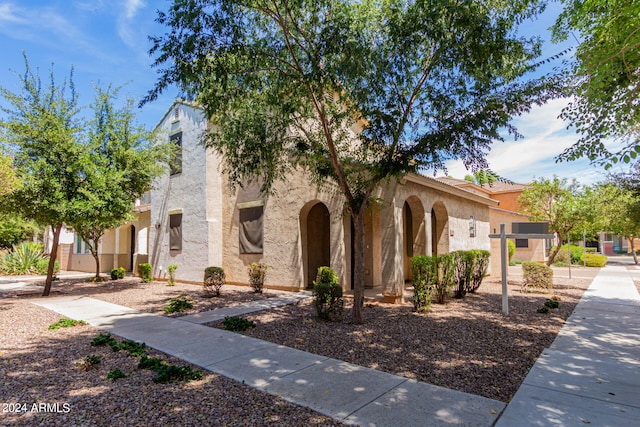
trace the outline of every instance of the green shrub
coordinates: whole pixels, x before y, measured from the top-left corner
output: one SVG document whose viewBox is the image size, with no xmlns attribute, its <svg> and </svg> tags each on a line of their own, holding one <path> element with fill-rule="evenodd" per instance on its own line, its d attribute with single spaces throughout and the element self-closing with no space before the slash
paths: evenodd
<svg viewBox="0 0 640 427">
<path fill-rule="evenodd" d="M 202 378 L 203 374 L 201 370 L 194 371 L 189 367 L 185 366 L 167 365 L 163 365 L 157 372 L 157 376 L 153 380 L 154 383 L 166 383 L 178 381 L 194 381 Z"/>
<path fill-rule="evenodd" d="M 32 242 L 27 242 L 14 246 L 12 251 L 0 257 L 0 269 L 8 274 L 24 275 L 27 274 L 43 274 L 38 272 L 38 266 L 42 267 L 43 262 L 48 266 L 49 258 L 44 253 L 41 244 Z M 45 269 L 45 275 L 47 266 Z"/>
<path fill-rule="evenodd" d="M 126 374 L 119 369 L 117 368 L 108 373 L 107 375 L 107 379 L 112 379 L 110 380 L 115 381 L 118 379 L 122 378 L 126 378 Z"/>
<path fill-rule="evenodd" d="M 586 253 L 592 253 L 594 254 L 598 252 L 598 248 L 594 247 L 589 247 L 585 248 Z"/>
<path fill-rule="evenodd" d="M 59 321 L 49 325 L 48 329 L 51 330 L 55 330 L 61 328 L 66 328 L 81 325 L 88 325 L 88 323 L 82 320 L 74 320 L 66 318 L 61 318 Z"/>
<path fill-rule="evenodd" d="M 512 258 L 515 253 L 516 248 L 515 243 L 511 240 L 507 240 L 507 244 L 508 254 L 509 264 L 511 264 L 511 262 Z"/>
<path fill-rule="evenodd" d="M 153 380 L 154 383 L 166 383 L 176 381 L 185 381 L 198 380 L 203 377 L 202 371 L 193 371 L 190 367 L 171 365 L 161 359 L 142 356 L 138 366 L 139 369 L 148 369 L 157 373 L 156 377 Z"/>
<path fill-rule="evenodd" d="M 549 308 L 545 306 L 542 306 L 537 309 L 538 314 L 539 313 L 547 313 L 549 312 Z"/>
<path fill-rule="evenodd" d="M 443 254 L 436 257 L 437 271 L 437 277 L 435 290 L 436 302 L 440 303 L 444 303 L 451 290 L 454 286 L 456 282 L 456 256 L 452 254 Z"/>
<path fill-rule="evenodd" d="M 117 341 L 112 337 L 110 333 L 101 333 L 99 336 L 94 338 L 91 343 L 92 346 L 102 346 L 106 345 L 110 346 L 113 351 L 116 352 L 120 351 L 121 348 Z"/>
<path fill-rule="evenodd" d="M 152 265 L 148 263 L 143 263 L 138 265 L 138 273 L 144 283 L 147 283 L 152 281 L 153 280 L 152 269 Z"/>
<path fill-rule="evenodd" d="M 522 290 L 525 291 L 530 287 L 546 289 L 553 289 L 553 270 L 545 264 L 531 261 L 522 262 L 523 276 L 523 283 Z"/>
<path fill-rule="evenodd" d="M 227 330 L 234 331 L 244 331 L 248 329 L 256 326 L 255 322 L 249 320 L 241 317 L 231 316 L 226 316 L 223 321 L 223 325 Z"/>
<path fill-rule="evenodd" d="M 559 308 L 559 301 L 551 299 L 547 299 L 544 304 L 544 306 L 549 307 L 547 308 L 555 309 Z"/>
<path fill-rule="evenodd" d="M 313 301 L 318 317 L 324 320 L 333 321 L 341 321 L 343 316 L 344 302 L 342 297 L 343 291 L 335 272 L 328 266 L 319 267 L 316 279 L 313 283 Z"/>
<path fill-rule="evenodd" d="M 470 251 L 460 250 L 451 253 L 455 260 L 455 279 L 457 286 L 454 294 L 455 298 L 463 298 L 470 286 L 473 275 L 474 254 Z"/>
<path fill-rule="evenodd" d="M 468 288 L 468 292 L 473 293 L 479 288 L 486 274 L 488 267 L 491 255 L 490 251 L 484 250 L 472 250 L 470 251 L 473 255 L 474 261 L 472 278 L 470 283 L 470 287 Z"/>
<path fill-rule="evenodd" d="M 584 248 L 581 246 L 571 245 L 571 257 L 570 255 L 571 264 L 579 264 L 584 253 Z M 560 250 L 554 259 L 554 265 L 556 262 L 565 263 L 569 264 L 569 251 L 568 246 L 569 245 L 565 244 L 560 247 Z M 555 250 L 555 247 L 551 247 L 551 251 Z"/>
<path fill-rule="evenodd" d="M 582 257 L 581 261 L 586 263 L 586 267 L 603 267 L 607 264 L 608 258 L 607 256 L 603 255 L 587 253 Z"/>
<path fill-rule="evenodd" d="M 119 345 L 119 349 L 122 350 L 128 351 L 131 356 L 141 356 L 146 355 L 146 343 L 139 343 L 132 340 L 126 339 Z"/>
<path fill-rule="evenodd" d="M 250 283 L 255 293 L 262 293 L 264 284 L 265 277 L 268 266 L 262 263 L 258 262 L 252 262 L 248 270 L 249 278 Z"/>
<path fill-rule="evenodd" d="M 165 366 L 169 363 L 158 358 L 150 358 L 145 355 L 142 355 L 138 365 L 138 369 L 147 369 L 155 371 L 159 370 L 163 366 Z"/>
<path fill-rule="evenodd" d="M 425 312 L 429 310 L 431 303 L 437 280 L 436 273 L 436 263 L 432 257 L 426 256 L 414 256 L 410 261 L 412 276 L 412 283 L 414 291 L 413 302 L 415 312 Z"/>
<path fill-rule="evenodd" d="M 185 310 L 193 308 L 193 303 L 186 298 L 186 294 L 183 294 L 178 297 L 173 298 L 169 299 L 169 304 L 164 308 L 164 312 L 168 314 L 172 313 L 185 311 Z"/>
<path fill-rule="evenodd" d="M 212 296 L 216 297 L 220 296 L 220 291 L 221 287 L 225 284 L 225 275 L 224 270 L 220 267 L 211 266 L 206 268 L 204 272 L 204 289 L 208 296 Z"/>
<path fill-rule="evenodd" d="M 115 268 L 111 269 L 110 273 L 110 277 L 112 280 L 116 280 L 123 279 L 125 276 L 126 272 L 124 268 L 122 267 L 117 267 L 119 268 Z"/>
<path fill-rule="evenodd" d="M 175 273 L 179 265 L 175 264 L 169 264 L 167 268 L 168 275 L 169 275 L 167 283 L 168 286 L 174 286 L 175 284 Z"/>
<path fill-rule="evenodd" d="M 77 365 L 81 367 L 86 371 L 88 371 L 94 369 L 98 369 L 98 365 L 100 365 L 101 361 L 101 357 L 96 355 L 89 355 L 91 356 L 87 356 L 81 364 Z"/>
<path fill-rule="evenodd" d="M 35 269 L 36 273 L 40 275 L 47 275 L 48 271 L 49 262 L 49 258 L 47 257 L 36 262 Z M 54 273 L 58 273 L 60 270 L 59 260 L 55 260 L 54 263 Z"/>
</svg>

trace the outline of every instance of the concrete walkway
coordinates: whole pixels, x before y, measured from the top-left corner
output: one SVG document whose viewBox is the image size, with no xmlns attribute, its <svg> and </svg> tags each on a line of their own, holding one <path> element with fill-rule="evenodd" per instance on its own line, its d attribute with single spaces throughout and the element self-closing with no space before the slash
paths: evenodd
<svg viewBox="0 0 640 427">
<path fill-rule="evenodd" d="M 269 342 L 198 324 L 233 315 L 243 314 L 258 307 L 236 307 L 177 318 L 171 318 L 144 313 L 128 308 L 86 297 L 57 297 L 33 302 L 74 319 L 87 321 L 92 325 L 122 337 L 145 343 L 149 346 L 208 370 L 245 383 L 245 384 L 353 425 L 370 426 L 492 426 L 505 406 L 502 402 L 440 387 L 275 344 Z"/>
<path fill-rule="evenodd" d="M 632 279 L 640 280 L 640 270 L 629 270 L 622 266 L 608 266 L 600 271 L 551 346 L 545 349 L 498 421 L 495 427 L 538 426 L 628 426 L 640 424 L 640 298 Z"/>
</svg>

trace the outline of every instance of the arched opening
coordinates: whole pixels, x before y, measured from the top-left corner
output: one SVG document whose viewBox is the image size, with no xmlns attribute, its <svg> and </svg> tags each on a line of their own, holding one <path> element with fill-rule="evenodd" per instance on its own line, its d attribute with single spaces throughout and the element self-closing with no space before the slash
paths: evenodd
<svg viewBox="0 0 640 427">
<path fill-rule="evenodd" d="M 404 281 L 411 281 L 411 276 L 410 259 L 414 256 L 425 255 L 426 244 L 425 221 L 425 213 L 424 208 L 420 200 L 415 196 L 411 196 L 404 202 L 402 215 L 403 219 L 403 249 L 404 271 Z"/>
<path fill-rule="evenodd" d="M 446 208 L 442 202 L 438 201 L 433 206 L 431 212 L 431 232 L 432 255 L 435 256 L 441 254 L 449 253 L 449 231 L 448 214 Z"/>
<path fill-rule="evenodd" d="M 129 267 L 128 271 L 133 271 L 134 269 L 134 255 L 136 251 L 136 227 L 133 225 L 131 225 L 130 236 L 129 260 Z"/>
<path fill-rule="evenodd" d="M 330 216 L 328 208 L 322 202 L 318 202 L 309 208 L 301 210 L 301 229 L 303 230 L 302 251 L 304 263 L 305 276 L 305 285 L 308 289 L 313 286 L 313 282 L 316 278 L 318 268 L 322 266 L 330 266 L 331 259 L 330 244 Z M 305 216 L 306 209 L 308 211 Z"/>
</svg>

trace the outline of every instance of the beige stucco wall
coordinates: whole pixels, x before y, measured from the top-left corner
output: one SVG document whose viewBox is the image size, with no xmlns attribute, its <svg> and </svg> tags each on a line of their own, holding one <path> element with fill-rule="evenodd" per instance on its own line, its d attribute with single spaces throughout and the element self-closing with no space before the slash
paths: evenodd
<svg viewBox="0 0 640 427">
<path fill-rule="evenodd" d="M 290 174 L 286 182 L 277 182 L 274 187 L 274 195 L 266 197 L 260 194 L 258 185 L 248 185 L 232 194 L 228 193 L 224 198 L 223 211 L 223 266 L 228 281 L 248 284 L 248 267 L 253 262 L 263 262 L 269 266 L 265 281 L 266 286 L 291 289 L 305 289 L 306 282 L 307 255 L 304 250 L 302 240 L 307 217 L 300 212 L 307 212 L 315 203 L 323 203 L 329 211 L 330 255 L 330 265 L 343 282 L 346 276 L 344 265 L 345 258 L 342 207 L 342 200 L 338 192 L 328 188 L 321 190 L 310 184 L 302 171 L 298 170 Z M 239 243 L 239 204 L 253 202 L 262 203 L 264 212 L 263 235 L 263 254 L 240 254 Z"/>
<path fill-rule="evenodd" d="M 331 188 L 319 189 L 308 183 L 308 177 L 299 169 L 288 177 L 287 182 L 275 184 L 275 196 L 263 197 L 256 186 L 249 186 L 225 197 L 223 208 L 223 265 L 229 282 L 248 283 L 247 269 L 251 262 L 260 261 L 269 266 L 265 285 L 273 287 L 302 290 L 306 285 L 308 274 L 306 246 L 306 214 L 315 203 L 321 202 L 328 208 L 330 219 L 330 266 L 336 271 L 345 289 L 351 289 L 351 233 L 350 220 L 343 215 L 343 199 L 339 192 Z M 489 212 L 486 200 L 476 201 L 411 182 L 403 184 L 392 183 L 379 189 L 374 196 L 382 201 L 371 208 L 365 219 L 365 287 L 380 286 L 389 294 L 403 288 L 406 274 L 406 240 L 403 221 L 403 208 L 405 200 L 410 199 L 417 213 L 412 220 L 416 231 L 412 244 L 413 254 L 432 254 L 431 211 L 433 206 L 445 214 L 445 227 L 438 250 L 446 252 L 461 249 L 490 249 L 489 235 Z M 238 205 L 251 202 L 264 205 L 264 250 L 262 254 L 239 254 Z M 476 235 L 470 237 L 469 224 L 473 215 L 476 222 Z"/>
</svg>

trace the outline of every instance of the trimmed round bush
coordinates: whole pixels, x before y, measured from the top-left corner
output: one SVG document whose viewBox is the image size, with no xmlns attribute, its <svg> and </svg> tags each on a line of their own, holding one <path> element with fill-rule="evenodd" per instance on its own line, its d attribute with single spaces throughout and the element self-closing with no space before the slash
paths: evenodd
<svg viewBox="0 0 640 427">
<path fill-rule="evenodd" d="M 585 262 L 587 267 L 603 267 L 607 264 L 608 258 L 607 256 L 598 254 L 586 253 L 581 258 L 581 262 Z"/>
<path fill-rule="evenodd" d="M 206 293 L 210 296 L 216 297 L 220 296 L 220 291 L 221 287 L 225 284 L 225 273 L 223 268 L 215 266 L 210 266 L 205 269 L 204 274 L 204 288 Z"/>
</svg>

